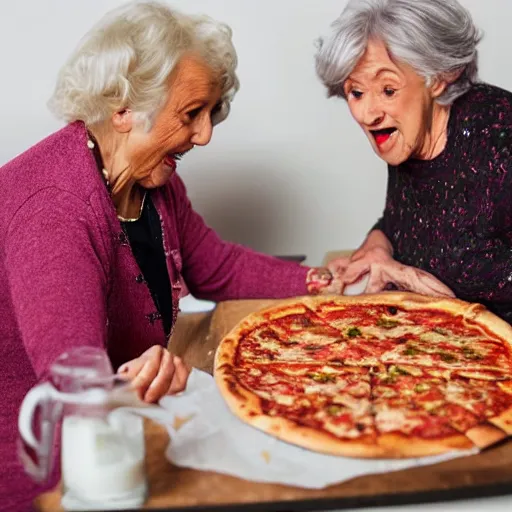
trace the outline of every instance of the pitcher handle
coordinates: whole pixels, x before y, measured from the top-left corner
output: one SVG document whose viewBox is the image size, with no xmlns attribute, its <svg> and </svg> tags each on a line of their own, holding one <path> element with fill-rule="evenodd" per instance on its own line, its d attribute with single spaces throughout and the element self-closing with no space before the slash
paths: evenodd
<svg viewBox="0 0 512 512">
<path fill-rule="evenodd" d="M 31 389 L 23 399 L 18 418 L 18 428 L 20 436 L 18 444 L 18 455 L 26 471 L 36 482 L 45 482 L 50 476 L 53 466 L 53 442 L 56 424 L 62 411 L 62 405 L 54 401 L 56 391 L 48 382 Z M 41 406 L 40 427 L 40 442 L 36 438 L 33 431 L 33 421 L 35 412 L 38 406 Z M 27 447 L 33 449 L 37 458 L 34 460 Z"/>
<path fill-rule="evenodd" d="M 34 434 L 32 426 L 34 414 L 38 405 L 52 400 L 55 396 L 55 389 L 50 383 L 44 383 L 31 389 L 25 396 L 21 406 L 18 418 L 18 429 L 23 441 L 38 452 L 40 451 L 40 444 Z M 41 431 L 41 438 L 45 439 L 48 434 L 48 429 L 53 427 L 53 425 L 48 425 L 49 422 L 47 418 L 42 418 Z"/>
</svg>

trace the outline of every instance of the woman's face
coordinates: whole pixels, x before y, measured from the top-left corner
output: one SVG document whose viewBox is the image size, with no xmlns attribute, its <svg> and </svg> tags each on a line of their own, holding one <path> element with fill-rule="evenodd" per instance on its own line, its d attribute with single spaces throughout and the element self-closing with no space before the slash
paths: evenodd
<svg viewBox="0 0 512 512">
<path fill-rule="evenodd" d="M 146 188 L 153 188 L 165 185 L 176 168 L 176 163 L 183 154 L 197 145 L 203 146 L 209 143 L 212 135 L 212 125 L 211 116 L 220 107 L 221 89 L 217 75 L 201 60 L 192 56 L 185 56 L 178 64 L 170 77 L 169 97 L 155 119 L 150 131 L 146 132 L 139 126 L 134 124 L 128 135 L 128 140 L 125 155 L 129 169 L 130 178 Z"/>
<path fill-rule="evenodd" d="M 412 67 L 404 63 L 393 62 L 384 44 L 379 41 L 370 41 L 365 53 L 344 84 L 344 90 L 351 114 L 363 129 L 377 155 L 389 164 L 397 165 L 412 157 L 421 158 L 430 143 L 429 138 L 435 96 L 440 94 L 439 87 L 426 88 L 425 80 L 415 72 Z"/>
</svg>

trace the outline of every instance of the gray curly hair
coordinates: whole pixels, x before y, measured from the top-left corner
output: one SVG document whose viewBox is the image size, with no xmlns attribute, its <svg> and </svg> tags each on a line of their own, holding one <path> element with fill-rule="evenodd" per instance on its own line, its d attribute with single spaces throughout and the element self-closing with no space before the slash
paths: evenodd
<svg viewBox="0 0 512 512">
<path fill-rule="evenodd" d="M 107 119 L 114 113 L 128 107 L 144 125 L 146 129 L 150 128 L 156 114 L 168 97 L 168 77 L 184 53 L 195 52 L 221 77 L 222 95 L 222 104 L 212 120 L 215 125 L 225 119 L 229 112 L 231 102 L 240 85 L 236 74 L 237 56 L 231 40 L 232 33 L 229 27 L 206 16 L 189 16 L 178 12 L 161 3 L 149 1 L 126 4 L 106 14 L 85 36 L 59 73 L 55 90 L 48 104 L 51 111 L 58 117 L 68 122 L 82 120 L 89 126 Z"/>
<path fill-rule="evenodd" d="M 478 81 L 477 46 L 482 36 L 473 23 L 470 13 L 456 0 L 350 0 L 340 16 L 331 26 L 331 34 L 318 40 L 318 50 L 315 58 L 317 73 L 328 90 L 328 95 L 345 97 L 343 89 L 344 83 L 363 55 L 370 39 L 381 40 L 386 46 L 391 56 L 412 66 L 428 85 L 436 78 L 448 79 L 449 84 L 444 92 L 437 100 L 441 105 L 449 105 L 469 90 L 473 83 Z"/>
</svg>

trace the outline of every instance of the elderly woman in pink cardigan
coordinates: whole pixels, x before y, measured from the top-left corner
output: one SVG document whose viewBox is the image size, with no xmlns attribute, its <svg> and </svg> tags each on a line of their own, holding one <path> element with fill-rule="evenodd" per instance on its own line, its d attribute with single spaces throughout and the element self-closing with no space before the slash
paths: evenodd
<svg viewBox="0 0 512 512">
<path fill-rule="evenodd" d="M 0 494 L 0 509 L 19 510 L 35 496 L 15 457 L 17 410 L 25 394 L 44 375 L 54 358 L 78 344 L 105 348 L 114 367 L 133 379 L 144 399 L 153 403 L 165 394 L 184 389 L 189 372 L 181 360 L 168 352 L 166 346 L 176 320 L 180 296 L 187 288 L 198 298 L 214 300 L 294 296 L 312 293 L 340 293 L 339 280 L 328 271 L 286 262 L 219 239 L 192 208 L 183 183 L 176 171 L 178 161 L 192 148 L 209 144 L 214 125 L 225 119 L 238 84 L 235 72 L 236 58 L 229 28 L 206 17 L 186 16 L 154 2 L 125 6 L 109 14 L 84 38 L 61 71 L 49 107 L 68 124 L 4 166 L 0 172 L 0 187 L 4 199 L 0 219 L 0 291 L 1 387 L 4 397 L 0 427 L 2 469 L 0 479 L 7 495 Z"/>
</svg>

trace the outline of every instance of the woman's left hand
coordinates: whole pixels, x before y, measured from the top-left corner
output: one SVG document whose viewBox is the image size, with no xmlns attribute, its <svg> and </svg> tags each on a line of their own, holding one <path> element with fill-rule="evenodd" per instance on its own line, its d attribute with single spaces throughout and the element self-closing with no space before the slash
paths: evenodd
<svg viewBox="0 0 512 512">
<path fill-rule="evenodd" d="M 430 273 L 420 269 L 402 264 L 391 258 L 388 258 L 382 261 L 368 261 L 364 258 L 346 264 L 342 279 L 345 286 L 355 282 L 367 273 L 369 277 L 364 293 L 376 293 L 387 290 L 390 285 L 394 288 L 399 290 L 412 292 L 424 295 L 438 297 L 456 297 L 452 290 Z M 341 265 L 337 262 L 333 262 L 333 266 L 343 267 L 346 263 L 344 260 Z"/>
<path fill-rule="evenodd" d="M 173 355 L 165 348 L 158 345 L 154 345 L 137 358 L 127 362 L 120 366 L 117 373 L 129 379 L 137 390 L 141 399 L 147 402 L 154 403 L 158 402 L 163 396 L 180 392 L 185 389 L 190 370 L 179 357 Z"/>
</svg>

